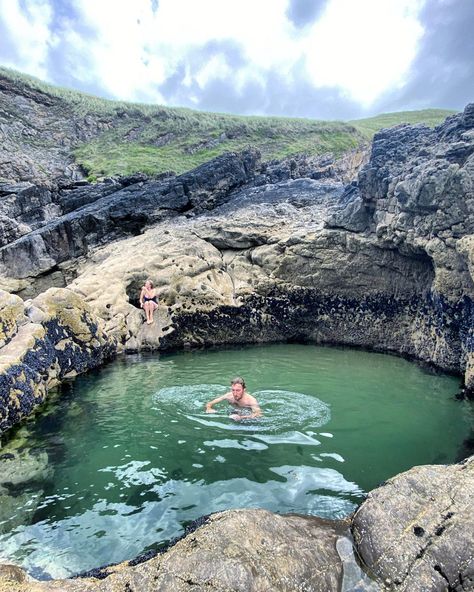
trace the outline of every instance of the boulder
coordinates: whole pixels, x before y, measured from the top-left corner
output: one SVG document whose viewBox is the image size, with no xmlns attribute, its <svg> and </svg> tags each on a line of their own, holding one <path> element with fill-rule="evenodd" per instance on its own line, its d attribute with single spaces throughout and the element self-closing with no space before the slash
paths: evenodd
<svg viewBox="0 0 474 592">
<path fill-rule="evenodd" d="M 459 464 L 448 466 L 426 466 L 416 467 L 391 479 L 371 493 L 355 514 L 351 525 L 357 551 L 368 571 L 384 583 L 391 590 L 411 592 L 441 592 L 447 590 L 474 591 L 474 545 L 472 535 L 474 531 L 474 456 Z"/>
<path fill-rule="evenodd" d="M 106 335 L 102 327 L 103 321 L 96 317 L 79 296 L 69 290 L 57 288 L 50 288 L 25 307 L 22 301 L 17 297 L 2 293 L 3 308 L 6 312 L 4 322 L 4 343 L 0 350 L 0 433 L 8 429 L 30 414 L 44 400 L 48 389 L 65 379 L 99 366 L 115 353 L 115 341 Z M 28 312 L 33 316 L 31 321 L 27 316 Z M 22 322 L 20 326 L 17 321 L 19 317 Z"/>
</svg>

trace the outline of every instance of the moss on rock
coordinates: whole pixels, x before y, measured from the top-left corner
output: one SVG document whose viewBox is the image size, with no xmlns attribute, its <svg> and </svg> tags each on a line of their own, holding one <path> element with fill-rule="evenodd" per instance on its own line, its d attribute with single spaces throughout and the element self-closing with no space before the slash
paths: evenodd
<svg viewBox="0 0 474 592">
<path fill-rule="evenodd" d="M 8 429 L 33 412 L 36 407 L 43 402 L 49 388 L 67 377 L 71 377 L 100 365 L 115 352 L 115 341 L 107 336 L 102 328 L 102 324 L 82 298 L 70 290 L 59 288 L 51 288 L 36 298 L 30 306 L 35 312 L 35 318 L 42 318 L 41 323 L 27 322 L 19 326 L 17 331 L 10 330 L 10 340 L 0 351 L 0 433 Z M 3 293 L 3 301 L 12 303 L 9 309 L 13 320 L 22 317 L 23 301 L 17 297 L 10 297 Z"/>
</svg>

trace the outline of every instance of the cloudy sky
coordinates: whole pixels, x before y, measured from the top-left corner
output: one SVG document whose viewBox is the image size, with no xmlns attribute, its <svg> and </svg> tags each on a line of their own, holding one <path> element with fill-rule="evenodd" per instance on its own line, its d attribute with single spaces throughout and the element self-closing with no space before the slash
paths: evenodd
<svg viewBox="0 0 474 592">
<path fill-rule="evenodd" d="M 0 0 L 0 65 L 31 74 L 45 81 L 109 98 L 196 108 L 200 110 L 246 114 L 278 115 L 330 119 L 350 119 L 383 112 L 433 107 L 461 109 L 474 98 L 474 0 Z"/>
</svg>

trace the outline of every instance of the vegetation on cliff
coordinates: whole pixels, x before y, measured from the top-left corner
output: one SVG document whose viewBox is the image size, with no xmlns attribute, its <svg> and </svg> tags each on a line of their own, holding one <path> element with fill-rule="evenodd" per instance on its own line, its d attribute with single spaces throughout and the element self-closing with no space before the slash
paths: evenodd
<svg viewBox="0 0 474 592">
<path fill-rule="evenodd" d="M 32 77 L 0 67 L 0 119 L 8 112 L 10 122 L 16 117 L 25 118 L 25 113 L 20 112 L 21 105 L 4 104 L 12 94 L 37 102 L 48 103 L 58 122 L 64 120 L 67 133 L 68 153 L 91 180 L 106 176 L 131 174 L 138 171 L 153 175 L 168 171 L 183 173 L 227 151 L 237 151 L 249 146 L 259 149 L 264 160 L 277 159 L 297 154 L 318 155 L 330 152 L 337 156 L 370 140 L 377 129 L 404 122 L 434 125 L 442 122 L 452 111 L 428 110 L 388 114 L 350 122 L 313 120 L 277 117 L 242 116 L 194 111 L 190 109 L 111 101 L 76 91 L 52 86 Z M 36 135 L 33 141 L 41 143 L 41 135 Z"/>
</svg>

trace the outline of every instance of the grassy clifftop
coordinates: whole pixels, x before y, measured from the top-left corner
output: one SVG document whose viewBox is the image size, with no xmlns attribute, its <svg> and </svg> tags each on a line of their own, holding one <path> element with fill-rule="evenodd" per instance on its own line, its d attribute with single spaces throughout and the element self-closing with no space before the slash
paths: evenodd
<svg viewBox="0 0 474 592">
<path fill-rule="evenodd" d="M 448 116 L 453 114 L 455 111 L 440 109 L 424 109 L 426 110 L 409 111 L 389 113 L 382 114 L 372 117 L 358 120 L 354 120 L 350 122 L 370 140 L 379 129 L 391 127 L 403 123 L 414 124 L 421 123 L 433 127 L 443 122 Z"/>
<path fill-rule="evenodd" d="M 34 101 L 50 102 L 57 119 L 67 121 L 68 156 L 73 158 L 91 178 L 141 171 L 152 175 L 166 171 L 184 172 L 226 151 L 236 151 L 250 145 L 261 150 L 264 161 L 303 153 L 313 155 L 331 152 L 337 155 L 368 142 L 378 129 L 403 122 L 436 125 L 453 112 L 444 110 L 431 110 L 386 114 L 367 119 L 344 122 L 275 117 L 240 116 L 196 111 L 189 109 L 111 101 L 71 90 L 52 86 L 37 79 L 0 67 L 0 78 L 9 83 L 9 93 L 15 92 Z M 40 143 L 41 134 L 34 139 Z"/>
</svg>

